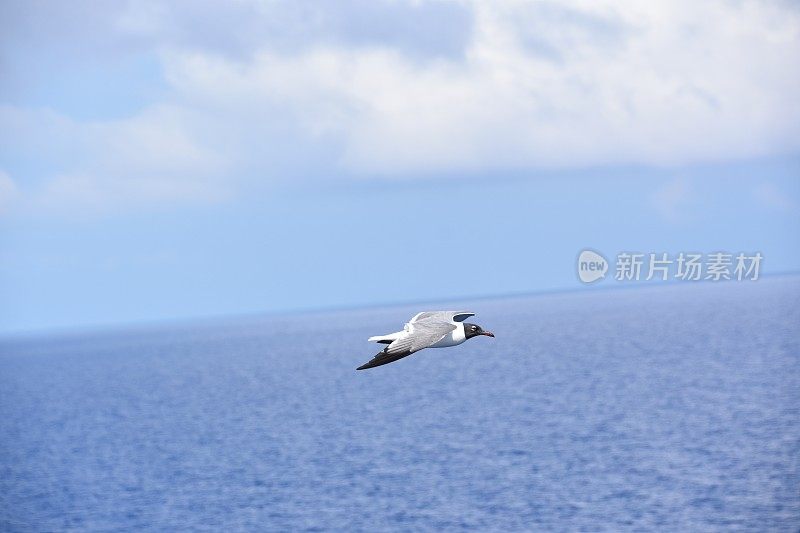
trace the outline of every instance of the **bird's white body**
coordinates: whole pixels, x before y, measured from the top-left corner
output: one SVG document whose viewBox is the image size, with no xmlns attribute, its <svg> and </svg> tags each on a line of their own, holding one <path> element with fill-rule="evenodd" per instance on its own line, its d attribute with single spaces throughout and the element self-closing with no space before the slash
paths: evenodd
<svg viewBox="0 0 800 533">
<path fill-rule="evenodd" d="M 454 330 L 436 343 L 430 346 L 430 348 L 438 348 L 456 346 L 466 341 L 466 337 L 463 323 L 456 323 L 456 329 Z"/>
</svg>

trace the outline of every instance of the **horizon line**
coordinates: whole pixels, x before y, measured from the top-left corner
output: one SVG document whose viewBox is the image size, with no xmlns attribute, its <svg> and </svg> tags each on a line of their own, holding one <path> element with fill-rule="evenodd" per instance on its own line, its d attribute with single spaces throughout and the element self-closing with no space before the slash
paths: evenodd
<svg viewBox="0 0 800 533">
<path fill-rule="evenodd" d="M 411 306 L 432 303 L 471 300 L 501 300 L 581 292 L 605 292 L 670 287 L 720 284 L 721 282 L 703 279 L 689 282 L 671 279 L 666 281 L 646 281 L 638 283 L 630 282 L 623 285 L 584 284 L 576 286 L 528 290 L 489 294 L 452 296 L 346 305 L 337 305 L 226 313 L 189 316 L 178 316 L 159 319 L 139 319 L 71 326 L 35 327 L 4 331 L 0 329 L 0 342 L 48 337 L 69 336 L 80 334 L 99 334 L 132 330 L 158 328 L 171 325 L 178 326 L 211 321 L 224 321 L 269 316 L 292 316 Z M 762 274 L 758 279 L 800 276 L 800 269 Z M 722 284 L 739 282 L 735 280 L 726 280 Z"/>
</svg>

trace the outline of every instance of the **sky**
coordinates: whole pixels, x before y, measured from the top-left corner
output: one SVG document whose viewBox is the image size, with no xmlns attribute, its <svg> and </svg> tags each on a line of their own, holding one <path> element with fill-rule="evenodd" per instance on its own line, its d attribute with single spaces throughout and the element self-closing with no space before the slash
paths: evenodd
<svg viewBox="0 0 800 533">
<path fill-rule="evenodd" d="M 789 1 L 469 1 L 465 0 L 158 2 L 45 2 L 12 0 L 0 3 L 0 334 L 240 314 L 357 306 L 580 288 L 574 261 L 584 247 L 604 252 L 762 252 L 764 275 L 800 271 L 800 34 L 800 6 Z"/>
</svg>

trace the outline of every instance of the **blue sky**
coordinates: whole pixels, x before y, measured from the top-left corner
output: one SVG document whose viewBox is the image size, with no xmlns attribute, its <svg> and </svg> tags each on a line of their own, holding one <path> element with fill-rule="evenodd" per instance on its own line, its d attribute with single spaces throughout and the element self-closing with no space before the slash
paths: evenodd
<svg viewBox="0 0 800 533">
<path fill-rule="evenodd" d="M 0 10 L 0 305 L 0 333 L 230 314 L 372 304 L 579 287 L 574 268 L 576 254 L 586 246 L 612 255 L 620 251 L 762 251 L 765 273 L 800 271 L 800 60 L 800 9 L 785 2 L 638 3 L 406 1 L 387 2 L 85 3 L 4 2 Z"/>
</svg>

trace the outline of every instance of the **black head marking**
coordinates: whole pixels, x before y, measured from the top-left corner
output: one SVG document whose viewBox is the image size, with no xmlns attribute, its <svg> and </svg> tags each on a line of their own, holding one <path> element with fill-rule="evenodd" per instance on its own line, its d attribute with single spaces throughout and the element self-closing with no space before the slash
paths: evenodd
<svg viewBox="0 0 800 533">
<path fill-rule="evenodd" d="M 479 326 L 474 324 L 468 323 L 464 323 L 464 327 L 465 335 L 466 339 L 482 335 L 494 337 L 492 333 L 484 330 Z"/>
</svg>

